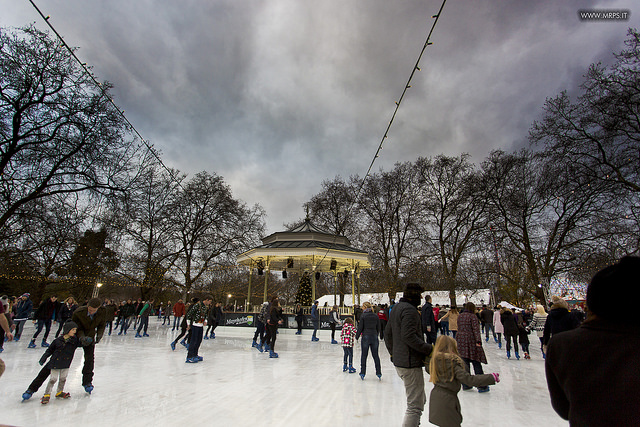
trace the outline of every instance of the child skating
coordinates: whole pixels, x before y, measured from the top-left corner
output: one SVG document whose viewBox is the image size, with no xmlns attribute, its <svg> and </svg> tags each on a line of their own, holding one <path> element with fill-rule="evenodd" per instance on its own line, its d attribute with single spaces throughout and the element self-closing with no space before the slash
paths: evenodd
<svg viewBox="0 0 640 427">
<path fill-rule="evenodd" d="M 23 393 L 22 398 L 27 401 L 38 389 L 47 377 L 51 377 L 41 400 L 41 404 L 47 404 L 51 396 L 51 391 L 56 382 L 58 382 L 57 392 L 54 397 L 66 399 L 70 397 L 70 393 L 64 392 L 64 388 L 69 368 L 73 359 L 74 353 L 80 342 L 76 336 L 77 328 L 77 324 L 72 321 L 67 321 L 63 327 L 63 335 L 55 339 L 47 349 L 39 361 L 40 365 L 44 365 L 42 369 L 26 391 Z M 48 363 L 44 364 L 49 357 L 51 358 Z"/>
<path fill-rule="evenodd" d="M 459 400 L 457 395 L 463 385 L 481 387 L 492 385 L 499 382 L 499 373 L 472 375 L 467 372 L 463 361 L 458 354 L 457 343 L 453 338 L 442 334 L 436 341 L 430 360 L 425 367 L 430 374 L 430 380 L 434 385 L 430 395 L 429 404 L 429 422 L 439 426 L 460 426 L 462 422 L 462 417 Z"/>
<path fill-rule="evenodd" d="M 342 328 L 340 337 L 344 355 L 343 362 L 343 372 L 355 373 L 356 369 L 352 367 L 353 361 L 353 349 L 355 340 L 356 330 L 352 318 L 348 316 L 344 321 Z"/>
</svg>

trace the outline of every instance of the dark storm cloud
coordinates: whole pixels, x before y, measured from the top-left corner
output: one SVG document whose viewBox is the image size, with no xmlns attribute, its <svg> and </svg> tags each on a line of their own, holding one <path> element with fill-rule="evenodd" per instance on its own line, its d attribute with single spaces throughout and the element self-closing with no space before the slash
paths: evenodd
<svg viewBox="0 0 640 427">
<path fill-rule="evenodd" d="M 250 204 L 259 203 L 267 209 L 269 232 L 279 231 L 282 224 L 304 216 L 301 205 L 320 189 L 321 180 L 365 173 L 424 43 L 441 1 L 335 0 L 210 0 L 172 2 L 111 0 L 107 2 L 41 0 L 36 2 L 69 44 L 80 47 L 79 56 L 93 66 L 98 79 L 113 81 L 116 101 L 143 136 L 162 150 L 165 163 L 191 175 L 204 170 L 222 175 L 237 196 Z M 528 127 L 539 115 L 545 99 L 565 90 L 575 94 L 589 63 L 612 61 L 611 52 L 621 48 L 628 27 L 639 25 L 633 10 L 629 22 L 587 23 L 577 20 L 577 10 L 593 7 L 630 8 L 622 2 L 464 0 L 447 3 L 420 66 L 403 101 L 375 170 L 422 156 L 471 154 L 478 163 L 493 149 L 509 149 L 525 144 Z M 20 26 L 32 21 L 46 28 L 28 2 L 1 0 L 1 26 Z"/>
</svg>

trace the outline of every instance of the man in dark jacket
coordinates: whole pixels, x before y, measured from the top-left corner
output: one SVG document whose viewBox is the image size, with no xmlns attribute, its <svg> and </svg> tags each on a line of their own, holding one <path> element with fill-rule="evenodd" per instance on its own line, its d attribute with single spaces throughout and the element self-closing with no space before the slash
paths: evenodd
<svg viewBox="0 0 640 427">
<path fill-rule="evenodd" d="M 82 384 L 86 392 L 90 394 L 94 388 L 92 384 L 94 364 L 95 345 L 100 342 L 104 333 L 106 322 L 106 312 L 99 298 L 91 298 L 86 306 L 82 306 L 76 309 L 72 317 L 72 321 L 78 325 L 77 334 L 78 339 L 83 343 L 84 359 Z"/>
<path fill-rule="evenodd" d="M 37 328 L 28 347 L 31 348 L 36 348 L 35 342 L 38 335 L 44 327 L 45 331 L 41 344 L 42 347 L 48 347 L 49 345 L 46 341 L 51 329 L 52 321 L 56 318 L 57 298 L 56 296 L 52 296 L 45 299 L 39 306 L 34 316 L 34 321 L 37 321 Z"/>
<path fill-rule="evenodd" d="M 407 398 L 407 407 L 404 418 L 403 426 L 418 426 L 426 401 L 423 369 L 425 365 L 425 360 L 432 351 L 432 346 L 424 341 L 421 324 L 420 315 L 417 308 L 420 303 L 423 287 L 416 283 L 408 283 L 405 288 L 403 296 L 390 312 L 390 317 L 385 330 L 385 343 L 397 372 L 404 384 Z"/>
<path fill-rule="evenodd" d="M 433 308 L 432 303 L 432 299 L 430 295 L 425 295 L 425 303 L 422 307 L 421 317 L 423 333 L 426 335 L 426 343 L 434 345 L 437 337 L 437 325 Z"/>
<path fill-rule="evenodd" d="M 494 313 L 485 303 L 481 312 L 480 311 L 480 316 L 481 320 L 484 325 L 485 335 L 485 341 L 488 342 L 489 338 L 489 331 L 491 330 L 494 339 L 497 343 L 497 338 L 494 327 L 493 322 Z"/>
<path fill-rule="evenodd" d="M 24 293 L 20 298 L 19 302 L 16 305 L 16 313 L 13 319 L 16 326 L 14 340 L 17 341 L 20 339 L 24 325 L 30 317 L 31 313 L 33 309 L 33 303 L 30 299 L 30 293 Z"/>
<path fill-rule="evenodd" d="M 547 382 L 553 408 L 564 419 L 569 420 L 571 426 L 609 426 L 624 427 L 637 426 L 640 412 L 640 396 L 638 389 L 640 374 L 640 324 L 640 318 L 635 310 L 620 310 L 619 305 L 611 300 L 612 295 L 619 296 L 624 295 L 625 301 L 640 301 L 640 287 L 637 282 L 640 275 L 640 257 L 625 257 L 618 263 L 599 271 L 592 279 L 587 290 L 588 318 L 579 328 L 556 334 L 550 339 L 545 364 Z"/>
<path fill-rule="evenodd" d="M 546 347 L 551 337 L 556 334 L 577 328 L 580 323 L 578 319 L 569 312 L 567 302 L 563 299 L 557 296 L 552 296 L 552 302 L 551 309 L 548 314 L 544 329 L 543 338 L 543 348 Z"/>
</svg>

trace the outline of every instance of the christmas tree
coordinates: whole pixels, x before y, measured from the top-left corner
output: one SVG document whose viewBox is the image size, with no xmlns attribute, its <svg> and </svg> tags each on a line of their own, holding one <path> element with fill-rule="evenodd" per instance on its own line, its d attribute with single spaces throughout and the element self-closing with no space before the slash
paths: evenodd
<svg viewBox="0 0 640 427">
<path fill-rule="evenodd" d="M 311 280 L 308 272 L 304 272 L 302 276 L 300 277 L 298 290 L 296 296 L 296 304 L 299 304 L 303 306 L 312 306 L 312 297 Z"/>
</svg>

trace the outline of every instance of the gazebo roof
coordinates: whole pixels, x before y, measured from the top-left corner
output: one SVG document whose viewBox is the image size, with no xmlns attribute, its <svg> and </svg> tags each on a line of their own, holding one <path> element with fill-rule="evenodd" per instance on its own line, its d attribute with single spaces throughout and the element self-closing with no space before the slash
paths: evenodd
<svg viewBox="0 0 640 427">
<path fill-rule="evenodd" d="M 271 270 L 282 270 L 288 268 L 295 270 L 309 270 L 322 271 L 331 271 L 332 262 L 335 261 L 334 266 L 336 271 L 371 268 L 371 263 L 367 252 L 362 250 L 351 247 L 351 243 L 346 237 L 332 234 L 316 226 L 307 218 L 303 224 L 284 232 L 276 232 L 262 239 L 263 244 L 239 255 L 236 260 L 240 264 L 255 267 L 259 260 Z M 293 261 L 293 267 L 290 266 Z"/>
</svg>

